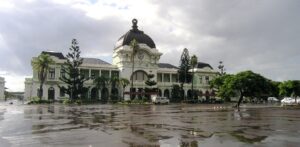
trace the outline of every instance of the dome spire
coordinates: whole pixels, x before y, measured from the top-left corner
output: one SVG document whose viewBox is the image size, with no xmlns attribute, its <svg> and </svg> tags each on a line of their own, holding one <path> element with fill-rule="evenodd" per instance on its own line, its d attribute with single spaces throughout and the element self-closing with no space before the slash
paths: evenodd
<svg viewBox="0 0 300 147">
<path fill-rule="evenodd" d="M 132 26 L 133 30 L 138 30 L 138 25 L 137 27 L 138 20 L 134 18 L 132 21 Z"/>
</svg>

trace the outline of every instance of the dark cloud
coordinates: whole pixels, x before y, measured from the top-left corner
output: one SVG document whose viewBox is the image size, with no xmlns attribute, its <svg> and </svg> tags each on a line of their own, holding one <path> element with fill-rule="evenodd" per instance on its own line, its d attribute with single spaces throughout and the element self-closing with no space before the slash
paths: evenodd
<svg viewBox="0 0 300 147">
<path fill-rule="evenodd" d="M 66 53 L 71 43 L 71 38 L 76 38 L 79 42 L 83 54 L 91 54 L 95 53 L 112 54 L 114 43 L 124 30 L 123 25 L 117 25 L 124 23 L 117 18 L 112 17 L 108 18 L 104 18 L 101 20 L 96 20 L 89 17 L 82 11 L 70 7 L 66 5 L 61 5 L 55 4 L 45 1 L 36 1 L 31 3 L 21 2 L 19 3 L 14 11 L 2 12 L 0 10 L 0 33 L 6 45 L 5 52 L 1 53 L 1 59 L 10 62 L 2 62 L 0 66 L 2 70 L 12 70 L 16 72 L 31 75 L 31 67 L 30 62 L 31 58 L 38 55 L 42 50 L 49 50 L 60 51 Z M 14 60 L 10 60 L 12 56 L 16 58 Z M 21 63 L 16 65 L 17 61 Z"/>
<path fill-rule="evenodd" d="M 294 70 L 299 62 L 300 52 L 299 48 L 300 44 L 300 28 L 299 30 L 300 20 L 297 14 L 300 14 L 300 2 L 295 0 L 282 1 L 278 0 L 266 1 L 244 1 L 236 0 L 215 2 L 215 1 L 172 1 L 160 3 L 162 17 L 171 21 L 177 22 L 184 25 L 183 27 L 190 36 L 188 40 L 178 37 L 171 42 L 166 41 L 161 44 L 170 44 L 169 47 L 174 47 L 184 45 L 189 48 L 191 53 L 198 55 L 200 60 L 206 61 L 212 64 L 216 67 L 219 60 L 224 60 L 227 67 L 228 71 L 233 72 L 250 69 L 259 72 L 268 77 L 274 79 L 299 79 L 298 70 Z M 179 11 L 181 15 L 172 15 L 173 10 Z M 171 53 L 167 53 L 165 57 L 172 57 Z M 172 35 L 166 38 L 173 38 Z"/>
<path fill-rule="evenodd" d="M 165 54 L 161 57 L 161 62 L 168 62 L 177 65 L 182 49 L 186 47 L 190 50 L 190 54 L 196 54 L 200 61 L 211 63 L 216 68 L 219 60 L 223 60 L 228 72 L 234 73 L 243 70 L 249 69 L 275 80 L 300 79 L 298 66 L 300 54 L 299 45 L 300 47 L 300 20 L 298 15 L 300 14 L 300 1 L 296 0 L 253 0 L 249 1 L 241 0 L 220 1 L 202 0 L 197 1 L 191 0 L 184 1 L 178 0 L 168 0 L 160 1 L 149 1 L 154 4 L 156 9 L 152 11 L 145 8 L 149 13 L 154 15 L 153 19 L 137 15 L 139 20 L 139 27 L 146 33 L 153 38 L 159 50 Z M 42 50 L 49 50 L 60 51 L 66 53 L 70 44 L 72 38 L 78 38 L 83 55 L 96 57 L 111 61 L 111 56 L 114 44 L 120 36 L 129 30 L 131 25 L 131 20 L 123 19 L 124 15 L 118 16 L 118 13 L 110 15 L 105 15 L 100 19 L 95 19 L 88 16 L 86 11 L 64 4 L 56 4 L 50 1 L 44 0 L 39 0 L 28 3 L 23 1 L 15 1 L 15 8 L 7 10 L 0 10 L 0 55 L 1 61 L 0 66 L 0 70 L 13 72 L 23 75 L 31 75 L 31 70 L 30 61 L 33 56 L 37 56 Z M 120 11 L 125 12 L 135 8 L 131 4 L 125 9 Z M 132 18 L 137 16 L 127 16 L 125 17 Z"/>
</svg>

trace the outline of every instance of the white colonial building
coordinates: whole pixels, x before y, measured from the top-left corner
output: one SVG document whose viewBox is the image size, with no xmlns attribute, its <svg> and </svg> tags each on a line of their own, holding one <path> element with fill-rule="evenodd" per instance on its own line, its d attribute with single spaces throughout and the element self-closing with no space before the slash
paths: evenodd
<svg viewBox="0 0 300 147">
<path fill-rule="evenodd" d="M 138 30 L 137 21 L 138 20 L 134 19 L 132 29 L 119 38 L 113 50 L 113 60 L 112 64 L 106 62 L 100 59 L 94 58 L 83 58 L 83 63 L 80 68 L 80 70 L 85 77 L 90 80 L 85 82 L 85 85 L 89 87 L 89 91 L 86 96 L 91 99 L 107 99 L 108 95 L 110 95 L 110 87 L 99 90 L 93 85 L 93 81 L 89 78 L 91 77 L 104 76 L 108 78 L 115 76 L 128 79 L 129 81 L 133 76 L 134 86 L 134 91 L 141 92 L 148 86 L 144 83 L 148 79 L 148 74 L 154 74 L 154 79 L 158 84 L 154 87 L 158 89 L 159 94 L 167 97 L 171 97 L 171 92 L 173 84 L 178 84 L 178 75 L 177 73 L 178 67 L 168 63 L 160 63 L 159 61 L 162 54 L 157 48 L 153 40 L 142 31 Z M 67 96 L 59 89 L 58 85 L 65 85 L 58 79 L 61 75 L 61 66 L 66 60 L 65 56 L 59 52 L 41 52 L 50 55 L 56 63 L 49 68 L 48 78 L 43 87 L 43 99 L 59 99 Z M 218 72 L 214 70 L 209 64 L 200 62 L 194 70 L 195 72 L 194 81 L 194 89 L 198 91 L 203 97 L 213 95 L 213 91 L 209 86 L 209 81 L 216 77 Z M 25 79 L 25 98 L 36 97 L 38 92 L 39 84 L 37 75 L 37 71 L 33 70 L 33 77 Z M 134 71 L 132 75 L 132 66 L 133 62 L 131 57 L 133 49 L 130 47 L 130 43 L 134 38 L 139 44 L 139 48 L 134 57 Z M 191 92 L 191 84 L 184 84 L 184 90 L 186 96 Z M 121 87 L 117 90 L 120 97 L 123 93 L 123 89 Z M 128 92 L 131 85 L 128 85 L 124 91 Z M 36 60 L 34 56 L 32 60 Z M 126 97 L 127 100 L 130 97 Z"/>
<path fill-rule="evenodd" d="M 0 77 L 0 100 L 4 100 L 5 98 L 5 93 L 4 95 L 5 87 L 5 81 L 3 77 Z"/>
</svg>

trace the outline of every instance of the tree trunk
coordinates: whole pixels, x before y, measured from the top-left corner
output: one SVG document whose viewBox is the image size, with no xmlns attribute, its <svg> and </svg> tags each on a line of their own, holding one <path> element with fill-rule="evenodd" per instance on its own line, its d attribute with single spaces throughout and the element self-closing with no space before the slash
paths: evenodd
<svg viewBox="0 0 300 147">
<path fill-rule="evenodd" d="M 184 101 L 186 101 L 184 93 L 183 86 L 185 84 L 181 83 L 180 86 L 180 93 L 181 99 L 182 97 Z"/>
<path fill-rule="evenodd" d="M 193 85 L 194 73 L 194 69 L 193 67 L 192 80 L 192 84 L 191 82 L 192 86 L 191 84 L 192 96 L 192 100 L 194 100 L 194 89 Z"/>
<path fill-rule="evenodd" d="M 243 98 L 243 94 L 241 93 L 240 97 L 236 106 L 238 109 L 239 112 L 239 108 L 241 101 L 242 103 Z"/>
<path fill-rule="evenodd" d="M 125 91 L 125 87 L 123 85 L 123 93 L 122 98 L 123 96 L 123 102 L 125 100 L 124 93 Z"/>
<path fill-rule="evenodd" d="M 41 82 L 40 85 L 39 91 L 39 95 L 38 95 L 40 102 L 42 100 L 42 96 L 43 88 L 43 82 Z"/>
<path fill-rule="evenodd" d="M 130 99 L 132 100 L 134 96 L 132 95 L 132 91 L 133 91 L 134 56 L 135 54 L 133 53 L 133 55 L 132 55 L 132 75 L 131 75 L 131 88 L 130 88 Z M 134 51 L 133 51 L 134 52 Z"/>
</svg>

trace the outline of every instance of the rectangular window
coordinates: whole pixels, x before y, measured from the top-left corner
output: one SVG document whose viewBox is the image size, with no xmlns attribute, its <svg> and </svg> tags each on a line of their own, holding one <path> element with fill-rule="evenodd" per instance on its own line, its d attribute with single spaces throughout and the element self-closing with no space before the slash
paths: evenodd
<svg viewBox="0 0 300 147">
<path fill-rule="evenodd" d="M 94 78 L 92 79 L 99 77 L 99 70 L 91 70 L 91 78 Z"/>
<path fill-rule="evenodd" d="M 163 79 L 164 77 L 164 82 L 170 82 L 170 74 L 164 74 Z"/>
<path fill-rule="evenodd" d="M 80 69 L 80 73 L 82 77 L 83 75 L 85 79 L 89 79 L 89 70 L 87 69 Z"/>
<path fill-rule="evenodd" d="M 49 71 L 49 79 L 55 79 L 55 68 L 50 68 Z"/>
<path fill-rule="evenodd" d="M 162 82 L 162 74 L 161 73 L 157 73 L 157 80 L 158 82 Z"/>
<path fill-rule="evenodd" d="M 65 76 L 65 72 L 62 68 L 60 71 L 60 77 L 64 77 Z"/>
<path fill-rule="evenodd" d="M 202 76 L 200 76 L 199 79 L 199 83 L 202 84 L 203 83 Z"/>
<path fill-rule="evenodd" d="M 205 76 L 206 85 L 207 84 L 209 83 L 209 76 Z"/>
<path fill-rule="evenodd" d="M 109 78 L 109 71 L 107 70 L 101 70 L 101 76 L 108 78 Z"/>
<path fill-rule="evenodd" d="M 114 78 L 119 78 L 119 71 L 111 71 L 111 77 Z"/>
<path fill-rule="evenodd" d="M 172 82 L 178 82 L 178 75 L 176 74 L 172 74 Z"/>
</svg>

